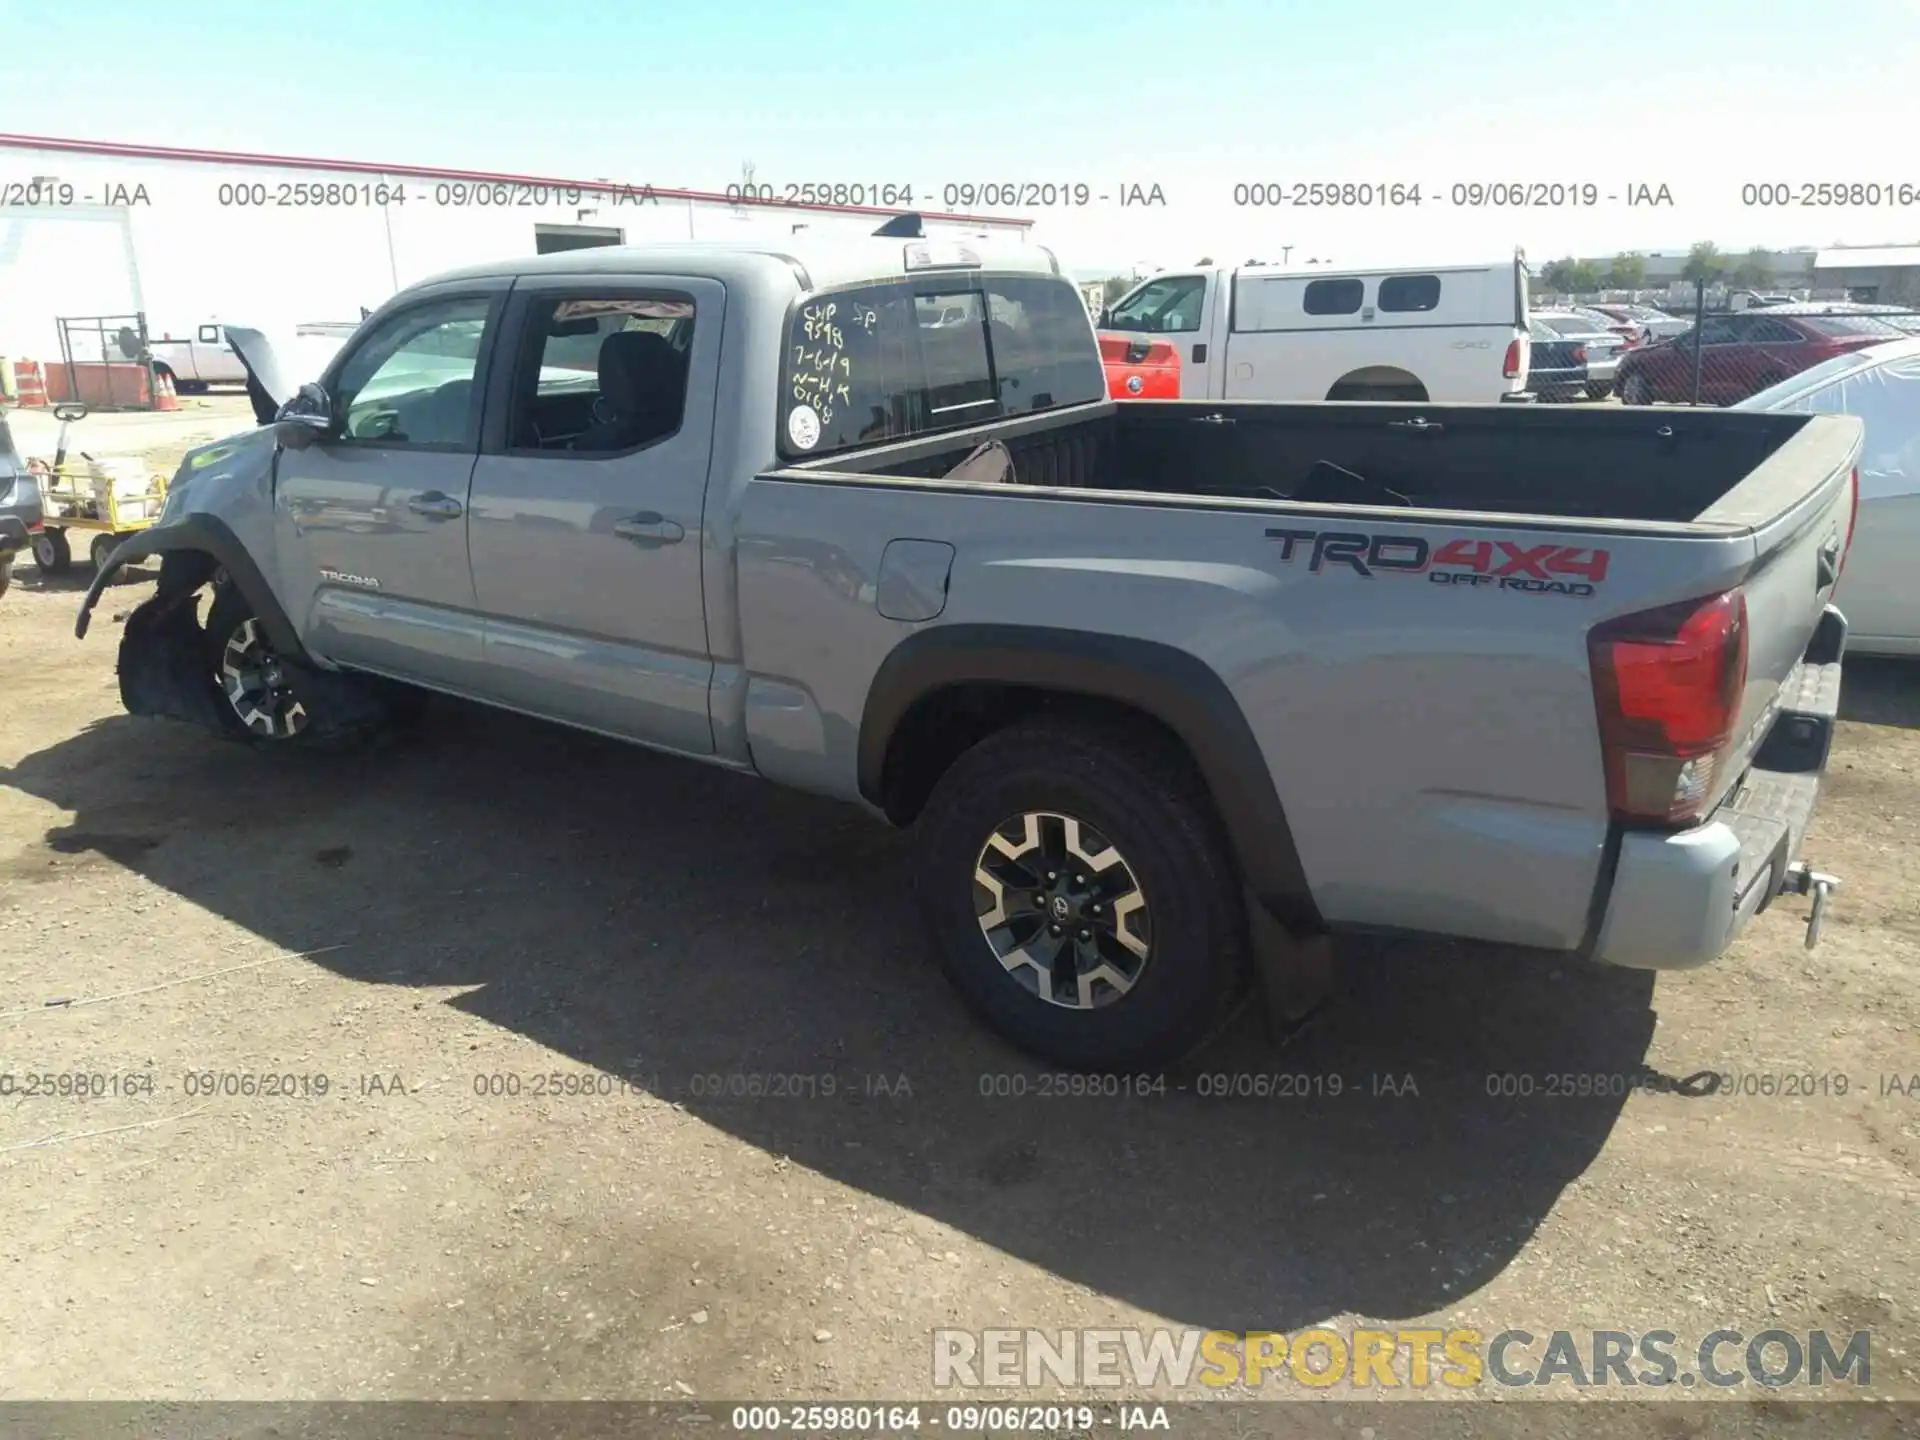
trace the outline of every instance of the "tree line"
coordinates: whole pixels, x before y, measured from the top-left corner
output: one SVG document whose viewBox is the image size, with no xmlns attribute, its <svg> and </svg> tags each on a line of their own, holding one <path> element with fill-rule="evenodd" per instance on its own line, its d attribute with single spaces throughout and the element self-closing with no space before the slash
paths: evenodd
<svg viewBox="0 0 1920 1440">
<path fill-rule="evenodd" d="M 1571 257 L 1550 262 L 1540 271 L 1543 284 L 1554 293 L 1581 295 L 1609 289 L 1640 289 L 1646 285 L 1645 256 L 1637 252 L 1626 252 L 1616 255 L 1604 270 L 1599 262 Z M 1765 249 L 1756 248 L 1737 259 L 1722 254 L 1712 242 L 1701 242 L 1692 246 L 1680 277 L 1689 283 L 1722 281 L 1745 288 L 1763 288 L 1774 284 L 1775 256 Z"/>
</svg>

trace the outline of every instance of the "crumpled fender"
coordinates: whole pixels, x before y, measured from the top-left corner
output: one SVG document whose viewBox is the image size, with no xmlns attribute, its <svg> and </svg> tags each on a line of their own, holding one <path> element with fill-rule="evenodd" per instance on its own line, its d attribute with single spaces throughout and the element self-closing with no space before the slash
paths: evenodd
<svg viewBox="0 0 1920 1440">
<path fill-rule="evenodd" d="M 128 563 L 158 555 L 163 557 L 161 592 L 134 612 L 135 616 L 167 599 L 169 569 L 183 576 L 189 569 L 171 566 L 164 557 L 179 551 L 198 552 L 210 558 L 185 592 L 188 597 L 211 577 L 216 568 L 224 568 L 251 605 L 276 652 L 291 658 L 305 655 L 296 630 L 250 554 L 224 522 L 206 511 L 188 511 L 176 519 L 137 533 L 122 542 L 96 574 L 85 595 L 75 626 L 76 639 L 86 637 L 92 612 L 107 583 Z M 128 634 L 134 633 L 130 616 Z"/>
</svg>

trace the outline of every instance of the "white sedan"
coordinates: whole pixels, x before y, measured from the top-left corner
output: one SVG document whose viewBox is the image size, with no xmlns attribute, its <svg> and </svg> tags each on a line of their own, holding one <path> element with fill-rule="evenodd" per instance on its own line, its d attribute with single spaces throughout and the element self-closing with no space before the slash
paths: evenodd
<svg viewBox="0 0 1920 1440">
<path fill-rule="evenodd" d="M 1920 656 L 1920 339 L 1892 341 L 1845 354 L 1812 367 L 1741 402 L 1733 409 L 1854 414 L 1865 423 L 1865 441 L 1859 469 L 1859 508 L 1856 531 L 1834 600 L 1849 619 L 1848 653 Z"/>
</svg>

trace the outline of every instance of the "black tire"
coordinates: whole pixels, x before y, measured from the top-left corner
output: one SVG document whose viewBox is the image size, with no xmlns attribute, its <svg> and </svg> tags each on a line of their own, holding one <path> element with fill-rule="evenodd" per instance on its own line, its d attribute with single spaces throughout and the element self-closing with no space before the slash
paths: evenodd
<svg viewBox="0 0 1920 1440">
<path fill-rule="evenodd" d="M 1186 756 L 1156 732 L 1099 717 L 1060 716 L 1025 721 L 989 736 L 963 755 L 941 779 L 919 821 L 915 892 L 947 975 L 975 1011 L 1008 1041 L 1045 1062 L 1078 1070 L 1139 1072 L 1177 1061 L 1208 1036 L 1222 1018 L 1246 973 L 1247 941 L 1237 873 L 1203 784 Z M 973 879 L 988 841 L 1005 822 L 1037 811 L 1073 817 L 1116 849 L 1136 881 L 1150 918 L 1147 954 L 1127 990 L 1088 1009 L 1050 1003 L 999 960 L 982 927 L 982 897 L 990 893 Z"/>
<path fill-rule="evenodd" d="M 0 596 L 4 596 L 12 584 L 14 560 L 9 556 L 0 560 Z"/>
<path fill-rule="evenodd" d="M 48 527 L 33 536 L 31 546 L 37 568 L 43 576 L 52 576 L 67 573 L 72 567 L 71 549 L 65 530 Z"/>
<path fill-rule="evenodd" d="M 1593 400 L 1603 400 L 1608 398 L 1613 394 L 1614 386 L 1612 381 L 1590 383 L 1586 389 L 1587 397 Z"/>
<path fill-rule="evenodd" d="M 96 571 L 103 570 L 109 557 L 118 546 L 122 537 L 111 533 L 103 532 L 94 538 L 89 547 L 90 562 Z"/>
<path fill-rule="evenodd" d="M 1653 404 L 1652 388 L 1646 378 L 1636 373 L 1628 375 L 1621 383 L 1621 393 L 1623 404 L 1638 406 Z"/>
</svg>

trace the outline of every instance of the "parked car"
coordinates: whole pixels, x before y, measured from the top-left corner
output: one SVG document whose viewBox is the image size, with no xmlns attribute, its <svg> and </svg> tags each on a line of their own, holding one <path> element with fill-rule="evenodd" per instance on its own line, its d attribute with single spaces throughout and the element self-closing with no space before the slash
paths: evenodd
<svg viewBox="0 0 1920 1440">
<path fill-rule="evenodd" d="M 14 564 L 19 554 L 30 548 L 32 536 L 42 525 L 42 501 L 37 477 L 31 474 L 10 433 L 5 409 L 0 409 L 0 595 L 10 588 Z"/>
<path fill-rule="evenodd" d="M 1835 356 L 1901 336 L 1902 332 L 1877 317 L 1841 312 L 1825 306 L 1795 305 L 1705 316 L 1700 327 L 1700 401 L 1711 404 L 1729 405 Z M 1617 381 L 1623 400 L 1631 406 L 1656 402 L 1687 402 L 1693 398 L 1695 334 L 1692 328 L 1679 336 L 1632 352 L 1621 359 Z"/>
<path fill-rule="evenodd" d="M 1683 333 L 1691 327 L 1691 321 L 1652 307 L 1634 304 L 1609 304 L 1594 307 L 1625 322 L 1638 325 L 1642 333 L 1641 344 L 1647 344 Z"/>
<path fill-rule="evenodd" d="M 244 384 L 247 370 L 227 340 L 222 325 L 210 322 L 198 325 L 191 335 L 173 336 L 170 330 L 149 338 L 148 343 L 156 375 L 171 378 L 177 392 L 182 394 L 203 392 L 213 383 Z"/>
<path fill-rule="evenodd" d="M 1865 425 L 1865 439 L 1859 466 L 1859 508 L 1845 582 L 1836 597 L 1849 618 L 1849 653 L 1920 656 L 1920 339 L 1906 338 L 1835 357 L 1740 403 L 1736 409 L 1797 413 L 1856 415 Z"/>
<path fill-rule="evenodd" d="M 1574 305 L 1565 307 L 1568 313 L 1589 321 L 1598 329 L 1615 336 L 1621 341 L 1620 350 L 1634 349 L 1644 341 L 1644 329 L 1639 323 L 1621 319 L 1598 307 Z"/>
<path fill-rule="evenodd" d="M 1323 267 L 1289 270 L 1269 266 L 1215 267 L 1157 275 L 1123 296 L 1099 318 L 1101 338 L 1124 345 L 1148 339 L 1170 344 L 1181 398 L 1226 400 L 1491 401 L 1521 398 L 1527 367 L 1527 269 L 1518 257 L 1486 265 L 1338 271 Z M 1109 360 L 1110 394 L 1131 399 L 1123 387 L 1141 361 Z"/>
<path fill-rule="evenodd" d="M 1584 356 L 1585 379 L 1583 389 L 1585 396 L 1598 399 L 1612 394 L 1616 375 L 1625 346 L 1621 337 L 1609 329 L 1599 328 L 1595 321 L 1576 313 L 1560 311 L 1541 311 L 1534 317 L 1561 338 L 1575 342 Z"/>
<path fill-rule="evenodd" d="M 1586 346 L 1581 339 L 1564 336 L 1541 317 L 1532 317 L 1530 328 L 1529 366 L 1525 387 L 1541 402 L 1561 402 L 1579 399 L 1586 394 L 1589 383 Z"/>
<path fill-rule="evenodd" d="M 1833 727 L 1846 622 L 1827 602 L 1847 542 L 1861 425 L 1848 417 L 1681 412 L 1656 429 L 1620 408 L 1544 416 L 1521 406 L 1112 402 L 1081 298 L 1043 246 L 870 240 L 591 249 L 462 269 L 399 292 L 268 425 L 185 457 L 160 524 L 123 544 L 82 603 L 78 634 L 120 562 L 162 555 L 156 594 L 128 615 L 118 649 L 122 703 L 276 748 L 344 741 L 378 725 L 391 681 L 430 687 L 845 800 L 917 833 L 916 891 L 935 949 L 960 992 L 1006 1036 L 1051 1064 L 1119 1072 L 1159 1065 L 1211 1033 L 1246 972 L 1310 992 L 1336 936 L 1381 929 L 1442 934 L 1649 969 L 1706 963 L 1777 893 L 1825 890 L 1795 863 Z M 992 326 L 934 328 L 915 301 L 928 296 L 986 298 Z M 549 357 L 593 338 L 594 384 L 548 387 Z M 663 330 L 637 323 L 665 300 L 685 311 Z"/>
</svg>

